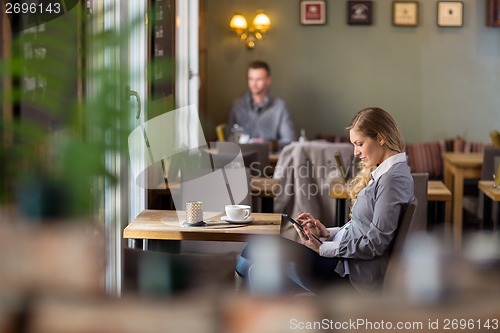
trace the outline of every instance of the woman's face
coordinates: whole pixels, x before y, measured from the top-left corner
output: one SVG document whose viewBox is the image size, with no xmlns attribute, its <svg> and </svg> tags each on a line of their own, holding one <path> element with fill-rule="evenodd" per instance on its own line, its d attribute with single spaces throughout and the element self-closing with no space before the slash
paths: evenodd
<svg viewBox="0 0 500 333">
<path fill-rule="evenodd" d="M 375 138 L 371 138 L 363 135 L 355 129 L 351 129 L 349 133 L 351 142 L 354 146 L 354 155 L 359 157 L 361 161 L 364 165 L 368 167 L 372 167 L 376 166 L 384 161 L 386 153 L 385 145 L 381 144 L 381 139 Z"/>
</svg>

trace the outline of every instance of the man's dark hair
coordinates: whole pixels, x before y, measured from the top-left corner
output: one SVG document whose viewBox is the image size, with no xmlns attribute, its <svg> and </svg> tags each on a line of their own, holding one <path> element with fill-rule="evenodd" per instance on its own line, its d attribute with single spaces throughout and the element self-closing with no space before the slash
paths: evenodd
<svg viewBox="0 0 500 333">
<path fill-rule="evenodd" d="M 268 77 L 269 76 L 271 75 L 271 71 L 269 65 L 265 62 L 260 60 L 256 60 L 256 61 L 251 62 L 248 68 L 251 69 L 264 69 L 267 73 Z"/>
</svg>

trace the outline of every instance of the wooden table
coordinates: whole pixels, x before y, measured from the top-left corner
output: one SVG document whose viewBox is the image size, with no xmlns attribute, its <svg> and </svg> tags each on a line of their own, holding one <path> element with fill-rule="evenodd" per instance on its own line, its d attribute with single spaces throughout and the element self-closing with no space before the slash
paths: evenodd
<svg viewBox="0 0 500 333">
<path fill-rule="evenodd" d="M 440 223 L 445 221 L 445 212 L 447 208 L 451 202 L 452 198 L 452 194 L 451 192 L 442 181 L 429 180 L 427 189 L 428 209 L 428 224 Z"/>
<path fill-rule="evenodd" d="M 443 219 L 439 216 L 442 216 L 448 203 L 452 198 L 452 192 L 447 188 L 443 182 L 430 180 L 428 181 L 427 194 L 428 203 L 436 203 L 436 215 L 438 220 Z M 341 183 L 333 183 L 331 191 L 331 197 L 336 199 L 337 208 L 337 225 L 341 225 L 345 223 L 345 207 L 347 199 L 348 199 L 347 184 Z M 428 207 L 428 216 L 433 215 L 431 213 L 434 208 L 432 207 Z"/>
<path fill-rule="evenodd" d="M 280 152 L 278 151 L 276 152 L 270 152 L 269 155 L 269 164 L 274 167 L 275 167 L 279 158 Z"/>
<path fill-rule="evenodd" d="M 268 154 L 268 161 L 270 166 L 274 169 L 274 168 L 276 165 L 280 155 L 281 151 L 269 151 Z M 214 148 L 209 148 L 211 149 L 207 149 L 207 151 L 212 153 L 216 153 L 218 151 Z"/>
<path fill-rule="evenodd" d="M 252 198 L 260 200 L 261 206 L 260 204 L 261 212 L 272 213 L 274 212 L 274 199 L 279 193 L 281 189 L 280 186 L 280 181 L 277 179 L 262 177 L 257 177 L 251 179 L 250 185 Z"/>
<path fill-rule="evenodd" d="M 185 216 L 184 210 L 179 213 L 179 218 L 175 210 L 143 210 L 124 230 L 123 237 L 129 239 L 170 240 L 226 241 L 243 242 L 248 241 L 249 237 L 255 235 L 280 235 L 281 214 L 263 213 L 251 213 L 255 220 L 249 224 L 243 225 L 230 224 L 220 220 L 222 213 L 214 217 L 207 218 L 209 226 L 205 227 L 183 227 L 179 221 L 180 216 L 181 222 Z M 204 216 L 209 216 L 206 212 Z"/>
<path fill-rule="evenodd" d="M 257 197 L 262 199 L 262 206 L 263 212 L 273 212 L 273 199 L 283 190 L 280 186 L 280 179 L 259 177 L 261 178 L 253 178 L 251 181 L 251 192 L 253 197 Z M 332 186 L 332 198 L 348 199 L 348 195 L 346 191 L 345 184 L 339 183 L 340 187 L 336 192 L 335 183 Z M 337 212 L 336 225 L 341 225 L 338 221 L 344 221 L 345 217 L 345 200 L 337 200 L 336 204 L 337 206 Z"/>
<path fill-rule="evenodd" d="M 463 199 L 464 179 L 479 179 L 481 176 L 481 171 L 483 160 L 483 153 L 460 153 L 446 152 L 442 154 L 444 165 L 444 182 L 447 188 L 451 189 L 452 195 L 452 207 L 448 207 L 446 211 L 446 221 L 449 222 L 452 218 L 453 222 L 453 236 L 456 249 L 460 249 L 462 240 L 463 218 L 462 214 L 463 204 Z"/>
<path fill-rule="evenodd" d="M 151 188 L 147 190 L 148 196 L 148 209 L 166 209 L 170 210 L 175 209 L 175 206 L 171 196 L 171 190 L 180 189 L 180 182 L 172 182 L 168 183 L 166 181 L 158 184 L 155 188 Z M 276 195 L 276 190 L 278 186 L 274 185 L 280 182 L 272 178 L 262 177 L 256 177 L 251 179 L 251 186 L 252 196 L 258 198 L 262 198 L 262 212 L 273 212 L 273 199 Z M 269 152 L 269 169 L 266 169 L 266 174 L 272 175 L 276 166 L 280 153 L 279 151 L 275 152 Z M 210 149 L 207 151 L 215 151 L 215 149 Z"/>
<path fill-rule="evenodd" d="M 252 177 L 250 181 L 250 188 L 252 197 L 258 198 L 262 200 L 262 212 L 273 213 L 273 199 L 280 192 L 279 180 L 265 177 Z M 148 199 L 149 205 L 148 209 L 161 209 L 174 210 L 175 208 L 171 195 L 171 191 L 180 190 L 180 182 L 173 182 L 166 184 L 166 182 L 161 182 L 154 188 L 148 190 Z"/>
<path fill-rule="evenodd" d="M 483 227 L 486 229 L 494 229 L 496 226 L 492 217 L 492 202 L 500 202 L 500 187 L 494 187 L 494 181 L 479 181 L 478 186 L 480 190 L 484 196 Z M 496 222 L 500 221 L 500 209 L 497 208 Z"/>
<path fill-rule="evenodd" d="M 442 181 L 436 181 L 430 180 L 428 183 L 428 200 L 429 204 L 428 211 L 428 217 L 433 217 L 433 221 L 441 222 L 444 221 L 444 214 L 449 202 L 452 200 L 452 194 Z M 279 180 L 271 178 L 253 178 L 251 181 L 252 196 L 259 197 L 263 200 L 263 211 L 273 212 L 272 207 L 273 198 L 280 192 Z M 336 199 L 336 225 L 339 226 L 345 224 L 346 208 L 346 202 L 348 198 L 347 187 L 345 183 L 336 182 L 332 184 L 331 193 L 331 197 Z"/>
<path fill-rule="evenodd" d="M 278 194 L 280 190 L 280 185 L 279 187 L 280 182 L 278 179 L 262 177 L 258 177 L 256 178 L 252 178 L 250 184 L 251 188 L 251 192 L 253 196 L 257 196 L 263 198 L 274 198 Z"/>
</svg>

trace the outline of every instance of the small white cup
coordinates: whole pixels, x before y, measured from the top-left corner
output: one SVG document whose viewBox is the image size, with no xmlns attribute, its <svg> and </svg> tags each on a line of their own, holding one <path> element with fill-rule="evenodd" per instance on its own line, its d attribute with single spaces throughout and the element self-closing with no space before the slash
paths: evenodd
<svg viewBox="0 0 500 333">
<path fill-rule="evenodd" d="M 231 220 L 237 221 L 238 220 L 243 220 L 247 219 L 250 215 L 251 211 L 251 207 L 247 205 L 226 205 L 225 208 L 225 212 L 227 217 Z"/>
</svg>

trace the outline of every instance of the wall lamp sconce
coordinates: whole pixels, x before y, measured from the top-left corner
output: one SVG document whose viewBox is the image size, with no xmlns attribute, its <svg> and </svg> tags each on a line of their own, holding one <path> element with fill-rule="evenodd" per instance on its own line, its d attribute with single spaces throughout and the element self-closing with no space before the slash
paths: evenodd
<svg viewBox="0 0 500 333">
<path fill-rule="evenodd" d="M 262 11 L 258 11 L 255 17 L 254 17 L 252 25 L 248 27 L 247 21 L 243 15 L 239 13 L 234 14 L 230 22 L 230 28 L 235 31 L 238 36 L 240 40 L 244 41 L 249 49 L 253 49 L 255 46 L 255 42 L 262 39 L 265 33 L 269 30 L 271 23 L 269 17 Z"/>
</svg>

